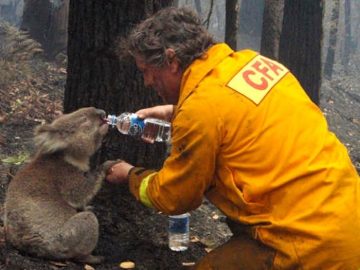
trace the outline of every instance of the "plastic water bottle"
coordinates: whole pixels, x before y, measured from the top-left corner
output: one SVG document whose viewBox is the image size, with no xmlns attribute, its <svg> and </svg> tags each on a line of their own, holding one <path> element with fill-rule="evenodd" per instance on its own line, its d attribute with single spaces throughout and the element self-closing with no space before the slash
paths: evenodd
<svg viewBox="0 0 360 270">
<path fill-rule="evenodd" d="M 118 116 L 109 114 L 107 118 L 109 125 L 116 126 L 120 133 L 136 137 L 140 137 L 146 141 L 151 143 L 155 142 L 166 142 L 170 141 L 171 133 L 171 124 L 168 122 L 163 120 L 152 118 L 141 119 L 134 113 L 124 112 Z"/>
<path fill-rule="evenodd" d="M 189 243 L 189 222 L 190 216 L 189 212 L 181 215 L 173 215 L 169 216 L 168 232 L 169 248 L 174 251 L 184 251 L 188 249 Z"/>
</svg>

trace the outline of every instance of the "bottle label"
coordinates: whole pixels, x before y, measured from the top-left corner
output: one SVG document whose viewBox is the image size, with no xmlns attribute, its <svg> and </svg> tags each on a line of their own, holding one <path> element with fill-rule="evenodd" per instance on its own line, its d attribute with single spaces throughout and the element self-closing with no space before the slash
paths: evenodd
<svg viewBox="0 0 360 270">
<path fill-rule="evenodd" d="M 137 117 L 136 114 L 132 114 L 130 118 L 130 125 L 129 129 L 128 134 L 132 136 L 139 136 L 142 134 L 144 127 L 144 120 Z"/>
<path fill-rule="evenodd" d="M 170 233 L 183 234 L 189 232 L 189 218 L 188 216 L 180 217 L 171 217 L 170 215 L 169 220 L 169 231 Z"/>
</svg>

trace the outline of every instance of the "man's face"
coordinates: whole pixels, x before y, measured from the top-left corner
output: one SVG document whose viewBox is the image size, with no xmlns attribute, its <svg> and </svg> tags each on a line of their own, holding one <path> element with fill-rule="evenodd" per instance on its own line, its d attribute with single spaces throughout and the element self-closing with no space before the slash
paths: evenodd
<svg viewBox="0 0 360 270">
<path fill-rule="evenodd" d="M 166 104 L 177 104 L 179 97 L 180 86 L 182 74 L 177 59 L 173 59 L 171 63 L 167 63 L 162 67 L 157 67 L 153 65 L 146 63 L 141 56 L 135 56 L 136 64 L 139 70 L 143 73 L 144 83 L 146 87 L 150 87 L 154 89 L 157 93 L 163 100 Z"/>
</svg>

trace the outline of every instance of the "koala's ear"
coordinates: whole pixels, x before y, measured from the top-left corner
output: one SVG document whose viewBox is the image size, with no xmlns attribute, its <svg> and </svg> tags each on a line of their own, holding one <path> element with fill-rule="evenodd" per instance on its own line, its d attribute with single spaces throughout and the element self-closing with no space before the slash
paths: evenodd
<svg viewBox="0 0 360 270">
<path fill-rule="evenodd" d="M 51 125 L 49 124 L 45 124 L 35 128 L 34 137 L 34 142 L 38 150 L 41 154 L 50 154 L 55 152 L 60 151 L 65 149 L 67 145 L 65 141 L 61 139 L 61 135 L 60 137 L 59 134 L 58 130 Z"/>
</svg>

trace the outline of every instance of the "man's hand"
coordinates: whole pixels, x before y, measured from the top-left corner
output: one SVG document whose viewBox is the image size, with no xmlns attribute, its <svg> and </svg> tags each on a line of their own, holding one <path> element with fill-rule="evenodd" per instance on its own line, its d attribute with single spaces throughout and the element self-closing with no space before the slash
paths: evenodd
<svg viewBox="0 0 360 270">
<path fill-rule="evenodd" d="M 158 105 L 160 106 L 156 106 L 139 110 L 135 113 L 138 117 L 142 119 L 149 118 L 156 118 L 171 122 L 172 117 L 174 112 L 174 105 Z"/>
<path fill-rule="evenodd" d="M 130 169 L 134 167 L 134 166 L 124 161 L 120 161 L 120 162 L 115 164 L 111 167 L 110 167 L 108 171 L 107 170 L 106 180 L 111 183 L 127 183 L 128 181 L 128 176 Z"/>
</svg>

